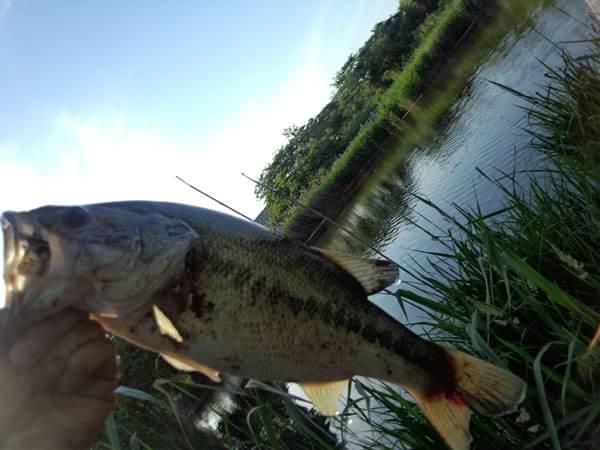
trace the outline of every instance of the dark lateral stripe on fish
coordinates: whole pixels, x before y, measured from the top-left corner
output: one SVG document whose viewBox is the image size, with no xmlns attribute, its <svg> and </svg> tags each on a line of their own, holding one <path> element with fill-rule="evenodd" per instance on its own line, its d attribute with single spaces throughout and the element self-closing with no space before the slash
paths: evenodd
<svg viewBox="0 0 600 450">
<path fill-rule="evenodd" d="M 272 307 L 284 305 L 296 316 L 302 313 L 309 319 L 319 319 L 331 326 L 358 334 L 371 343 L 378 344 L 383 348 L 399 356 L 430 374 L 435 374 L 439 383 L 432 387 L 428 395 L 436 395 L 442 392 L 449 394 L 455 390 L 454 374 L 447 355 L 442 347 L 422 339 L 388 315 L 390 329 L 382 330 L 372 323 L 362 324 L 360 320 L 347 312 L 353 309 L 359 309 L 365 318 L 374 315 L 372 309 L 377 310 L 377 316 L 383 311 L 369 302 L 365 295 L 364 299 L 353 297 L 347 299 L 348 303 L 354 303 L 353 308 L 334 308 L 333 303 L 320 301 L 314 296 L 296 296 L 278 282 L 269 280 L 264 275 L 255 276 L 250 268 L 244 266 L 233 260 L 223 258 L 223 253 L 212 252 L 208 249 L 195 247 L 193 257 L 187 259 L 188 263 L 194 265 L 188 269 L 197 276 L 200 271 L 209 270 L 222 276 L 238 289 L 248 288 L 253 298 L 264 297 Z M 339 269 L 335 272 L 338 277 L 344 278 L 340 282 L 354 287 L 364 293 L 362 286 L 344 270 Z M 199 320 L 208 311 L 199 303 L 192 302 L 192 308 Z M 273 242 L 263 242 L 268 246 Z M 195 296 L 203 297 L 196 292 Z"/>
</svg>

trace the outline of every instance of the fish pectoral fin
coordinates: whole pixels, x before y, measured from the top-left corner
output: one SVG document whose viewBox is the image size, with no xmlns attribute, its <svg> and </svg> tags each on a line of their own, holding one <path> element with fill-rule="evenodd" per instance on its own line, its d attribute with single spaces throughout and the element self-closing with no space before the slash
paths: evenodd
<svg viewBox="0 0 600 450">
<path fill-rule="evenodd" d="M 183 338 L 171 320 L 162 312 L 158 306 L 153 305 L 154 318 L 157 325 L 160 333 L 169 337 L 178 343 L 183 342 Z"/>
<path fill-rule="evenodd" d="M 205 375 L 212 381 L 216 383 L 221 382 L 219 371 L 192 360 L 170 354 L 161 353 L 161 355 L 165 361 L 169 363 L 176 370 L 188 372 L 199 372 Z"/>
<path fill-rule="evenodd" d="M 363 258 L 313 247 L 310 248 L 320 253 L 344 269 L 354 277 L 363 287 L 369 295 L 377 292 L 387 287 L 396 282 L 399 277 L 399 267 L 395 263 L 386 260 Z"/>
<path fill-rule="evenodd" d="M 296 383 L 301 387 L 304 392 L 321 414 L 329 416 L 335 416 L 337 413 L 337 402 L 342 393 L 346 392 L 348 387 L 348 379 L 343 380 L 326 382 L 308 382 Z"/>
<path fill-rule="evenodd" d="M 174 354 L 169 352 L 163 352 L 159 346 L 155 346 L 132 334 L 129 330 L 129 326 L 118 319 L 102 317 L 91 313 L 90 318 L 100 324 L 105 330 L 115 334 L 127 340 L 131 343 L 143 349 L 159 353 L 169 364 L 177 370 L 188 372 L 193 371 L 199 372 L 205 375 L 212 381 L 216 383 L 221 382 L 220 374 L 218 370 L 214 369 L 196 361 L 181 355 Z"/>
</svg>

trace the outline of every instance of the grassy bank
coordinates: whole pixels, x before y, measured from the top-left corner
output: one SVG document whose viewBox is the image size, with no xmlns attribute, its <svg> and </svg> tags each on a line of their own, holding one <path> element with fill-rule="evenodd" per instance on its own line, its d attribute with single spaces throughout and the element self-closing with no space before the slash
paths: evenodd
<svg viewBox="0 0 600 450">
<path fill-rule="evenodd" d="M 452 0 L 439 15 L 435 24 L 381 99 L 377 112 L 372 121 L 364 126 L 320 183 L 301 198 L 302 203 L 330 217 L 337 217 L 353 197 L 363 180 L 382 158 L 392 152 L 399 157 L 405 157 L 423 137 L 435 123 L 443 119 L 451 103 L 465 86 L 481 55 L 474 48 L 482 41 L 499 41 L 506 32 L 515 26 L 515 22 L 525 17 L 536 1 L 526 1 L 518 5 L 492 2 L 483 7 L 481 2 L 466 0 Z M 305 238 L 320 224 L 321 218 L 297 207 L 280 228 L 286 235 L 298 238 Z"/>
</svg>

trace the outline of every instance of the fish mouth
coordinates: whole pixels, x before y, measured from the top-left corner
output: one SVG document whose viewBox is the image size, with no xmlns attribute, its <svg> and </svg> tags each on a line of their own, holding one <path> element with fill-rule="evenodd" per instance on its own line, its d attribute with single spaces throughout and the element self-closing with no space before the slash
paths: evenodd
<svg viewBox="0 0 600 450">
<path fill-rule="evenodd" d="M 2 214 L 0 217 L 0 222 L 2 230 L 4 251 L 3 258 L 3 276 L 5 284 L 5 299 L 6 305 L 10 305 L 13 301 L 14 294 L 16 287 L 17 247 L 14 219 L 11 213 L 7 212 Z"/>
<path fill-rule="evenodd" d="M 0 217 L 0 222 L 2 230 L 4 247 L 3 261 L 4 265 L 5 299 L 6 307 L 23 309 L 27 291 L 34 293 L 36 281 L 44 277 L 48 269 L 50 260 L 50 248 L 48 242 L 40 236 L 39 230 L 25 213 L 4 212 Z"/>
<path fill-rule="evenodd" d="M 4 213 L 0 218 L 0 222 L 2 230 L 4 247 L 4 253 L 3 258 L 5 269 L 7 265 L 13 261 L 15 252 L 15 236 L 11 222 L 8 213 Z"/>
</svg>

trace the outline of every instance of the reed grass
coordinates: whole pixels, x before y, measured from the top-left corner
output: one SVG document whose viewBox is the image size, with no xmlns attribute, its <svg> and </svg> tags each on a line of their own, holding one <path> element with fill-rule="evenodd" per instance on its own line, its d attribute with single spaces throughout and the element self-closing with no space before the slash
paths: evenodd
<svg viewBox="0 0 600 450">
<path fill-rule="evenodd" d="M 431 316 L 422 323 L 430 340 L 452 344 L 511 370 L 526 380 L 529 386 L 526 400 L 517 414 L 489 420 L 473 416 L 471 429 L 475 439 L 472 448 L 489 448 L 490 442 L 498 449 L 526 448 L 597 449 L 600 442 L 600 356 L 597 345 L 592 348 L 591 342 L 600 325 L 600 251 L 600 171 L 597 163 L 600 147 L 598 130 L 600 105 L 600 39 L 590 40 L 591 48 L 585 57 L 574 59 L 564 52 L 564 67 L 557 69 L 547 67 L 550 81 L 546 91 L 531 97 L 512 90 L 527 102 L 533 146 L 547 155 L 551 164 L 546 170 L 531 172 L 529 186 L 518 185 L 515 174 L 483 175 L 501 191 L 507 200 L 504 209 L 483 215 L 479 207 L 469 210 L 457 205 L 449 213 L 424 198 L 418 198 L 453 226 L 451 230 L 421 228 L 423 232 L 441 243 L 443 251 L 428 255 L 428 265 L 414 263 L 415 278 L 408 283 L 409 288 L 396 291 L 397 299 L 427 308 Z M 412 414 L 412 404 L 390 388 L 367 387 L 369 393 L 385 405 L 385 420 L 371 420 L 363 413 L 363 418 L 381 435 L 398 437 L 410 449 L 444 448 L 437 436 Z M 390 448 L 375 439 L 369 443 L 368 448 Z"/>
</svg>

